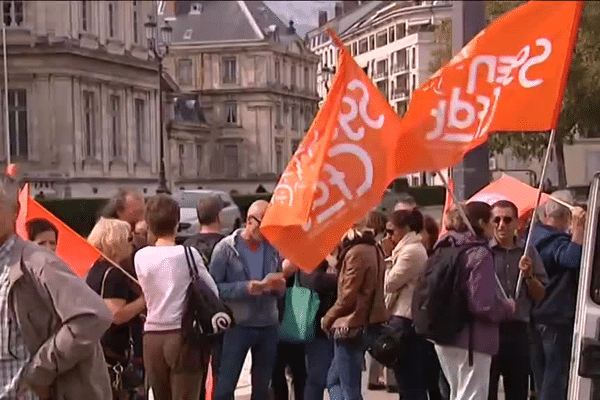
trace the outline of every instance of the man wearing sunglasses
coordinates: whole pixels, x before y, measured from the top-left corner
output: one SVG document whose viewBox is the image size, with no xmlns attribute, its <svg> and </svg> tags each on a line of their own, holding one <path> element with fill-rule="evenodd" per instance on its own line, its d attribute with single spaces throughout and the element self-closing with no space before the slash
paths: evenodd
<svg viewBox="0 0 600 400">
<path fill-rule="evenodd" d="M 507 200 L 502 200 L 495 203 L 492 210 L 492 221 L 494 225 L 494 238 L 491 243 L 491 247 L 494 253 L 495 271 L 502 285 L 508 296 L 514 296 L 519 274 L 522 270 L 526 287 L 521 290 L 519 297 L 516 301 L 517 309 L 514 319 L 500 323 L 500 345 L 498 354 L 493 357 L 491 366 L 489 400 L 496 400 L 498 396 L 498 382 L 501 374 L 503 377 L 506 399 L 527 400 L 529 387 L 528 380 L 530 369 L 528 325 L 532 301 L 541 301 L 544 297 L 547 277 L 541 257 L 533 247 L 524 256 L 525 244 L 517 239 L 517 231 L 519 227 L 518 210 L 515 204 Z"/>
</svg>

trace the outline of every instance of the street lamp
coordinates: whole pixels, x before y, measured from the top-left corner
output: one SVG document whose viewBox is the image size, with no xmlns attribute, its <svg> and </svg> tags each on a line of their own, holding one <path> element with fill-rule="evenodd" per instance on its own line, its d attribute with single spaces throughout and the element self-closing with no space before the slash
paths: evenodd
<svg viewBox="0 0 600 400">
<path fill-rule="evenodd" d="M 150 15 L 147 22 L 144 25 L 149 49 L 153 54 L 158 66 L 159 86 L 159 123 L 160 145 L 159 186 L 158 184 L 157 193 L 169 193 L 166 180 L 165 161 L 163 110 L 163 101 L 162 78 L 163 66 L 162 62 L 164 57 L 168 54 L 168 48 L 172 41 L 172 28 L 166 20 L 159 30 L 156 22 Z M 157 36 L 160 30 L 160 38 Z"/>
</svg>

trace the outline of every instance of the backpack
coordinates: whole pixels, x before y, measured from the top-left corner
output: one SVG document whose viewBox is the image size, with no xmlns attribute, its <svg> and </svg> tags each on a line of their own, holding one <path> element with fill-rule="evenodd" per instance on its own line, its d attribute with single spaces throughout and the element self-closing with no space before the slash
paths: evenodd
<svg viewBox="0 0 600 400">
<path fill-rule="evenodd" d="M 227 330 L 234 326 L 233 314 L 229 307 L 223 302 L 199 276 L 193 253 L 190 247 L 184 246 L 187 263 L 191 278 L 191 282 L 188 287 L 186 294 L 185 301 L 184 312 L 182 320 L 182 327 L 184 339 L 187 343 L 200 344 L 217 339 Z"/>
<path fill-rule="evenodd" d="M 212 255 L 213 251 L 215 247 L 224 236 L 220 237 L 216 235 L 210 235 L 198 234 L 191 237 L 184 243 L 184 246 L 190 246 L 196 248 L 200 254 L 205 265 L 208 269 Z"/>
<path fill-rule="evenodd" d="M 450 240 L 446 239 L 438 244 L 433 254 L 428 260 L 424 270 L 417 279 L 412 301 L 412 313 L 413 321 L 416 332 L 439 344 L 446 345 L 453 344 L 457 336 L 468 323 L 471 327 L 472 316 L 468 309 L 466 289 L 467 271 L 458 261 L 462 253 L 473 247 L 480 246 L 480 244 L 474 243 L 456 247 Z M 469 349 L 471 346 L 471 330 L 470 328 Z"/>
</svg>

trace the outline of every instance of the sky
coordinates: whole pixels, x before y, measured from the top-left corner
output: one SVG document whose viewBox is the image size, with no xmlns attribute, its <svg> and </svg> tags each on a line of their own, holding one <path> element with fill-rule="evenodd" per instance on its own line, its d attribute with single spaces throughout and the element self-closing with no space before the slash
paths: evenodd
<svg viewBox="0 0 600 400">
<path fill-rule="evenodd" d="M 289 20 L 293 20 L 296 26 L 298 34 L 302 37 L 311 29 L 317 27 L 318 21 L 318 11 L 323 10 L 328 11 L 328 19 L 332 19 L 334 12 L 334 7 L 335 1 L 327 1 L 263 1 L 267 6 L 280 17 L 281 20 L 287 25 Z"/>
</svg>

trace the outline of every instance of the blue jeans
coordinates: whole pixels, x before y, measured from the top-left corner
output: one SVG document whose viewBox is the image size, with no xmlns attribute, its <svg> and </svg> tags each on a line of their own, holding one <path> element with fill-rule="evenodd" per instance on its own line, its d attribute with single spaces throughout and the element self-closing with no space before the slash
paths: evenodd
<svg viewBox="0 0 600 400">
<path fill-rule="evenodd" d="M 570 361 L 573 330 L 573 325 L 563 324 L 533 324 L 531 331 L 532 348 L 531 349 L 531 360 L 538 400 L 566 400 L 567 395 Z"/>
<path fill-rule="evenodd" d="M 269 386 L 276 355 L 278 340 L 278 325 L 266 327 L 251 327 L 237 326 L 228 331 L 224 335 L 219 373 L 219 377 L 215 391 L 214 400 L 233 400 L 234 394 L 245 359 L 250 349 L 252 354 L 252 366 L 251 371 L 252 379 L 252 399 L 269 399 Z"/>
<path fill-rule="evenodd" d="M 323 400 L 324 392 L 327 386 L 327 376 L 333 359 L 334 353 L 333 341 L 323 338 L 317 338 L 306 345 L 306 356 L 307 376 L 304 395 L 304 400 Z"/>
<path fill-rule="evenodd" d="M 364 356 L 364 351 L 362 346 L 351 345 L 345 344 L 336 340 L 334 343 L 334 356 L 327 377 L 327 386 L 331 400 L 362 400 L 361 388 L 362 374 L 362 367 Z"/>
</svg>

